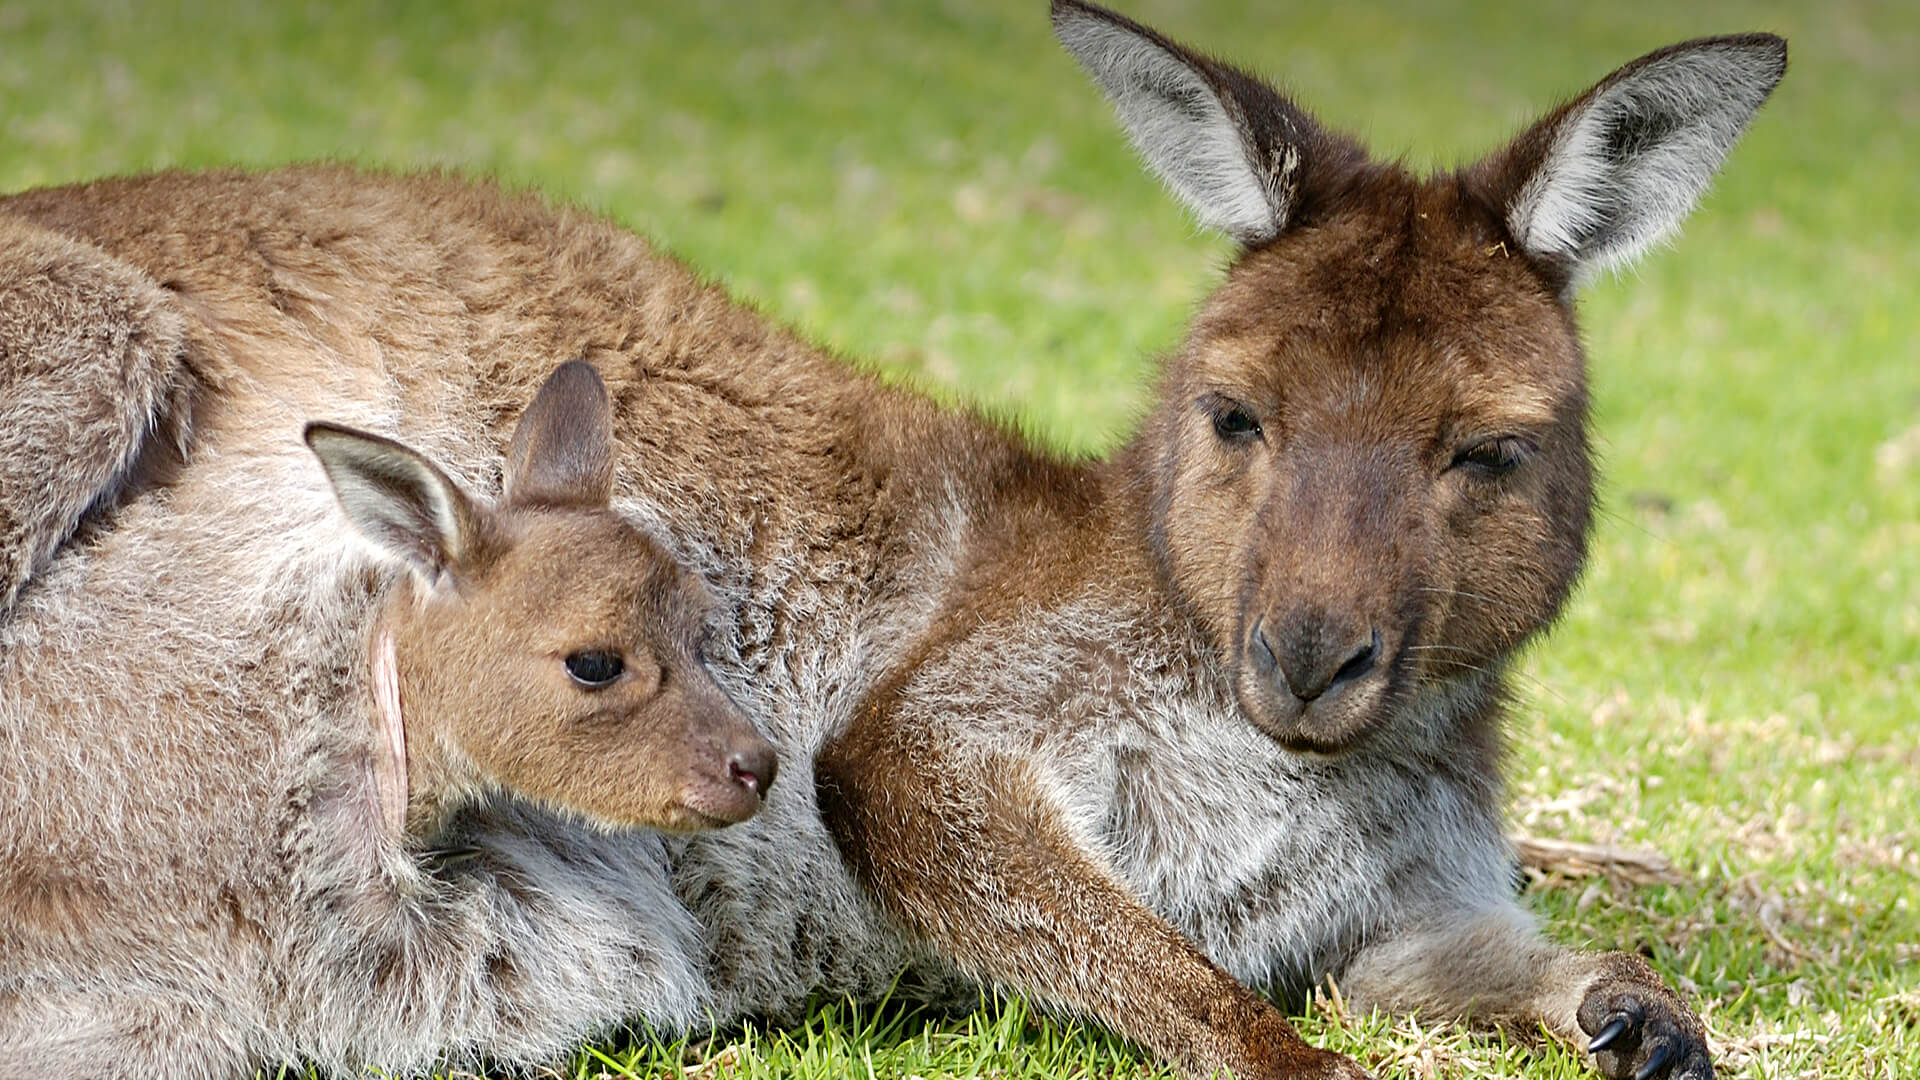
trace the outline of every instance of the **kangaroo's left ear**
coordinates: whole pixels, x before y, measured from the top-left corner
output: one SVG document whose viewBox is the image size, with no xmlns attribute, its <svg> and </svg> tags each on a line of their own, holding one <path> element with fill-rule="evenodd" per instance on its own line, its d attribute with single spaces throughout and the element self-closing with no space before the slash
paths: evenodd
<svg viewBox="0 0 1920 1080">
<path fill-rule="evenodd" d="M 419 452 L 390 439 L 330 423 L 316 422 L 306 425 L 303 437 L 322 465 L 345 515 L 361 534 L 384 551 L 408 564 L 424 581 L 434 582 L 444 573 L 458 573 L 479 563 L 486 546 L 487 517 L 444 472 Z"/>
<path fill-rule="evenodd" d="M 1696 204 L 1731 148 L 1786 71 L 1787 43 L 1775 35 L 1757 33 L 1695 40 L 1667 47 L 1627 64 L 1580 97 L 1549 115 L 1469 174 L 1503 211 L 1509 231 L 1525 252 L 1562 273 L 1570 285 L 1580 284 L 1604 269 L 1623 267 L 1674 230 Z"/>
<path fill-rule="evenodd" d="M 1106 91 L 1140 156 L 1205 226 L 1225 232 L 1245 246 L 1259 245 L 1278 236 L 1327 179 L 1366 161 L 1366 155 L 1355 141 L 1321 127 L 1303 110 L 1262 80 L 1184 47 L 1138 23 L 1084 0 L 1052 0 L 1051 15 L 1056 36 Z"/>
</svg>

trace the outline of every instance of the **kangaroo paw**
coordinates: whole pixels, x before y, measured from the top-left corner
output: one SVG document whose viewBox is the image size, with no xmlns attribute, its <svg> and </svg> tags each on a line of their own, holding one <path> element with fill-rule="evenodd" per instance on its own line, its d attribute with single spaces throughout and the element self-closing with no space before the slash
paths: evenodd
<svg viewBox="0 0 1920 1080">
<path fill-rule="evenodd" d="M 193 381 L 186 365 L 186 323 L 168 293 L 141 272 L 88 245 L 0 215 L 0 614 L 10 607 L 30 576 L 71 536 L 87 510 L 119 489 L 150 443 L 180 436 Z"/>
<path fill-rule="evenodd" d="M 1599 1072 L 1610 1080 L 1709 1080 L 1714 1075 L 1703 1024 L 1639 958 L 1617 953 L 1607 958 L 1606 971 L 1589 987 L 1578 1011 L 1578 1023 L 1589 1038 L 1587 1047 Z"/>
</svg>

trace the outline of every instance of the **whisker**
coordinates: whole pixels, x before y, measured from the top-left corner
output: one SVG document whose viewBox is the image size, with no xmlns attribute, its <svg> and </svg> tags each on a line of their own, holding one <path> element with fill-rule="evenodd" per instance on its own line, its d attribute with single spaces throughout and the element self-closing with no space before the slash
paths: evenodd
<svg viewBox="0 0 1920 1080">
<path fill-rule="evenodd" d="M 1445 662 L 1460 670 L 1486 674 L 1501 674 L 1518 680 L 1523 684 L 1545 694 L 1569 709 L 1575 708 L 1574 702 L 1550 684 L 1536 676 L 1521 669 L 1516 665 L 1493 665 L 1456 659 L 1446 659 L 1443 655 Z M 1444 644 L 1416 644 L 1402 647 L 1405 652 L 1431 652 L 1475 655 L 1474 651 L 1463 647 Z"/>
<path fill-rule="evenodd" d="M 1428 586 L 1418 586 L 1417 591 L 1429 592 L 1445 596 L 1472 600 L 1501 608 L 1511 612 L 1526 616 L 1528 623 L 1535 619 L 1533 612 L 1513 602 L 1484 594 L 1457 589 Z"/>
</svg>

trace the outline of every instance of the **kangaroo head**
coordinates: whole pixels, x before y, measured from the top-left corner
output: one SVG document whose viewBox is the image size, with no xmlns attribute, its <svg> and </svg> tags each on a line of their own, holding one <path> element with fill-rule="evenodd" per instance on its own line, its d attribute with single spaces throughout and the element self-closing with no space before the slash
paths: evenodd
<svg viewBox="0 0 1920 1080">
<path fill-rule="evenodd" d="M 1622 265 L 1671 232 L 1688 213 L 1740 133 L 1785 72 L 1785 42 L 1762 34 L 1688 41 L 1631 62 L 1473 167 L 1424 179 L 1370 160 L 1355 141 L 1328 131 L 1268 85 L 1091 4 L 1054 0 L 1055 32 L 1109 94 L 1143 159 L 1204 223 L 1234 236 L 1242 250 L 1164 372 L 1159 403 L 1132 452 L 1151 489 L 1152 536 L 1164 576 L 1228 663 L 1243 711 L 1285 746 L 1329 753 L 1354 745 L 1424 694 L 1480 682 L 1558 614 L 1584 559 L 1593 499 L 1584 362 L 1571 308 L 1572 288 L 1600 269 Z"/>
<path fill-rule="evenodd" d="M 411 570 L 386 596 L 375 623 L 374 686 L 397 742 L 401 740 L 402 810 L 411 823 L 433 820 L 475 789 L 494 785 L 608 824 L 690 829 L 740 822 L 755 813 L 775 775 L 775 752 L 714 683 L 702 663 L 698 643 L 710 601 L 702 585 L 651 539 L 609 510 L 612 474 L 610 405 L 601 380 L 589 365 L 573 361 L 552 374 L 518 424 L 506 464 L 504 499 L 495 507 L 473 500 L 423 455 L 391 440 L 327 424 L 310 424 L 305 433 L 349 519 L 364 536 Z"/>
</svg>

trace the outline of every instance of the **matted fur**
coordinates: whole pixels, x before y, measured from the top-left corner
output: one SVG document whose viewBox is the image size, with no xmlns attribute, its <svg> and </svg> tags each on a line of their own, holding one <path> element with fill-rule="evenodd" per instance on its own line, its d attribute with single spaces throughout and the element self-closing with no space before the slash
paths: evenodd
<svg viewBox="0 0 1920 1080">
<path fill-rule="evenodd" d="M 616 508 L 645 525 L 702 575 L 720 603 L 705 652 L 717 678 L 782 750 L 783 780 L 748 824 L 664 843 L 676 907 L 647 840 L 591 840 L 548 818 L 475 822 L 476 842 L 519 860 L 517 876 L 483 860 L 433 885 L 482 897 L 470 916 L 405 921 L 422 988 L 406 1005 L 320 1008 L 297 1018 L 321 1045 L 387 1048 L 398 1068 L 415 1064 L 433 973 L 508 946 L 529 1032 L 507 1032 L 491 978 L 448 980 L 447 1039 L 474 1052 L 531 1055 L 544 1037 L 628 1014 L 670 1028 L 704 1007 L 720 1018 L 794 1015 L 815 994 L 877 996 L 907 967 L 916 986 L 979 977 L 1105 1021 L 1192 1075 L 1358 1076 L 1351 1062 L 1312 1049 L 1241 983 L 1288 995 L 1331 973 L 1363 1004 L 1539 1023 L 1579 1041 L 1630 1009 L 1639 1025 L 1597 1060 L 1608 1076 L 1630 1076 L 1658 1039 L 1682 1049 L 1658 1074 L 1708 1075 L 1699 1021 L 1641 963 L 1552 947 L 1513 900 L 1498 775 L 1504 658 L 1555 615 L 1583 554 L 1587 515 L 1584 381 L 1558 257 L 1528 258 L 1506 217 L 1539 139 L 1469 172 L 1422 181 L 1314 134 L 1296 195 L 1274 209 L 1273 239 L 1238 259 L 1165 374 L 1161 406 L 1114 462 L 1069 464 L 980 419 L 877 384 L 746 311 L 628 233 L 581 213 L 443 177 L 383 177 L 333 168 L 156 176 L 30 193 L 0 203 L 0 212 L 86 242 L 168 284 L 237 375 L 177 485 L 125 508 L 93 545 L 72 547 L 28 587 L 4 634 L 7 866 L 87 867 L 117 895 L 181 895 L 191 926 L 144 901 L 122 917 L 191 951 L 281 940 L 278 927 L 227 929 L 217 913 L 248 910 L 193 894 L 205 867 L 148 873 L 152 853 L 190 839 L 211 859 L 244 845 L 258 816 L 226 816 L 216 794 L 157 820 L 151 807 L 184 799 L 181 777 L 143 769 L 163 731 L 42 733 L 25 677 L 99 715 L 92 661 L 151 728 L 211 715 L 165 698 L 170 687 L 207 684 L 228 709 L 309 708 L 320 696 L 248 666 L 285 604 L 364 604 L 363 570 L 334 555 L 311 492 L 289 497 L 296 434 L 286 415 L 319 412 L 408 437 L 482 488 L 520 408 L 555 358 L 586 359 L 604 376 L 616 404 Z M 1309 585 L 1379 613 L 1402 601 L 1472 663 L 1396 658 L 1346 692 L 1360 704 L 1279 708 L 1244 684 L 1247 612 L 1281 611 Z M 1408 496 L 1407 429 L 1456 415 L 1535 430 L 1548 466 L 1512 496 Z M 1231 385 L 1288 450 L 1243 504 L 1249 466 L 1212 443 Z M 1248 77 L 1187 57 L 1227 116 L 1305 118 Z M 238 727 L 234 752 L 281 755 L 290 781 L 324 808 L 331 762 Z M 365 987 L 318 926 L 302 987 Z M 254 529 L 184 540 L 197 499 L 215 499 Z M 173 1006 L 195 1017 L 245 965 L 219 964 Z M 1134 26 L 1081 4 L 1057 4 L 1056 19 L 1102 19 L 1103 50 Z M 184 1021 L 241 1060 L 281 1049 Z M 119 951 L 88 958 L 109 990 L 134 978 Z M 205 598 L 155 605 L 149 567 Z M 95 1046 L 139 1047 L 144 1028 L 102 1022 Z M 52 830 L 56 863 L 37 860 L 24 819 Z M 207 567 L 180 560 L 193 550 L 258 553 Z M 346 655 L 320 624 L 301 655 Z M 1474 532 L 1478 505 L 1499 505 L 1501 529 Z M 1283 749 L 1282 736 L 1342 751 L 1318 756 Z M 107 808 L 103 844 L 75 831 Z M 9 987 L 46 974 L 28 966 L 0 973 Z M 1412 557 L 1379 536 L 1427 538 Z M 91 770 L 48 761 L 87 748 Z M 1294 497 L 1341 513 L 1286 513 Z M 1250 203 L 1231 191 L 1230 228 Z M 293 842 L 329 844 L 319 825 Z"/>
</svg>

